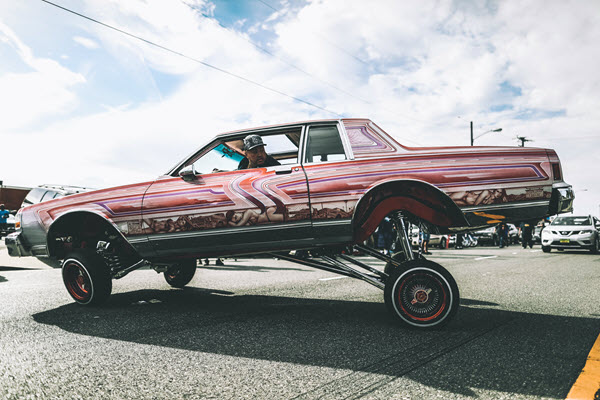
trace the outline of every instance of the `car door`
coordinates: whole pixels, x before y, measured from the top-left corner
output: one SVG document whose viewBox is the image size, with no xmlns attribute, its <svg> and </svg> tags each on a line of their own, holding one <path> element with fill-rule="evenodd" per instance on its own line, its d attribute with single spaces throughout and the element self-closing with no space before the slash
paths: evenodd
<svg viewBox="0 0 600 400">
<path fill-rule="evenodd" d="M 311 204 L 311 212 L 314 234 L 317 240 L 322 243 L 348 241 L 352 239 L 351 223 L 355 205 L 365 189 L 357 178 L 362 175 L 361 168 L 353 163 L 351 150 L 343 135 L 341 126 L 336 123 L 321 123 L 307 126 L 305 133 L 303 164 L 308 182 Z"/>
<path fill-rule="evenodd" d="M 153 183 L 144 196 L 142 210 L 145 229 L 158 257 L 195 254 L 200 256 L 250 253 L 299 246 L 311 240 L 311 228 L 308 191 L 305 174 L 298 160 L 298 147 L 301 139 L 302 127 L 280 131 L 258 132 L 267 145 L 265 149 L 281 161 L 283 165 L 250 169 L 236 170 L 243 155 L 240 136 L 226 137 L 215 140 L 182 165 L 175 175 L 162 178 Z"/>
</svg>

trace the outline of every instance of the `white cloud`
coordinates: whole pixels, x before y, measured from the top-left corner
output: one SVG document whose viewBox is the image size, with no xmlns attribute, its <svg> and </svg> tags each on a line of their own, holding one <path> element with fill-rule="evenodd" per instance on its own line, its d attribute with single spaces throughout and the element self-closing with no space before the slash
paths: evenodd
<svg viewBox="0 0 600 400">
<path fill-rule="evenodd" d="M 75 42 L 81 45 L 86 48 L 91 49 L 97 49 L 99 46 L 97 42 L 91 39 L 79 36 L 75 36 L 73 39 Z"/>
<path fill-rule="evenodd" d="M 13 49 L 28 68 L 28 72 L 16 73 L 6 73 L 0 77 L 0 102 L 0 108 L 3 112 L 2 125 L 3 130 L 23 128 L 45 116 L 61 114 L 65 114 L 78 100 L 73 90 L 74 86 L 85 82 L 84 77 L 69 70 L 56 61 L 46 58 L 36 57 L 28 46 L 21 42 L 9 27 L 0 22 L 0 36 L 5 45 Z"/>
<path fill-rule="evenodd" d="M 88 0 L 83 6 L 86 13 L 118 28 L 201 61 L 347 116 L 369 117 L 408 145 L 468 145 L 469 121 L 473 120 L 476 134 L 501 126 L 504 132 L 487 134 L 475 142 L 482 145 L 516 145 L 516 134 L 536 140 L 528 145 L 555 148 L 563 162 L 566 180 L 579 189 L 588 189 L 575 207 L 593 210 L 600 197 L 600 187 L 590 166 L 599 161 L 592 150 L 599 145 L 600 65 L 600 18 L 596 1 L 502 2 L 480 5 L 447 0 L 419 2 L 336 0 L 285 5 L 263 21 L 249 20 L 236 28 L 250 31 L 237 33 L 200 14 L 214 15 L 214 4 L 201 0 L 187 2 Z M 50 115 L 65 115 L 61 121 L 47 124 L 42 130 L 27 132 L 27 137 L 40 146 L 32 151 L 37 162 L 49 166 L 42 171 L 24 165 L 11 179 L 30 185 L 50 180 L 96 187 L 154 178 L 215 133 L 226 130 L 289 121 L 333 116 L 324 112 L 96 24 L 80 21 L 78 25 L 61 25 L 73 31 L 69 38 L 88 48 L 97 43 L 96 53 L 106 52 L 112 62 L 94 68 L 116 69 L 125 77 L 153 84 L 157 73 L 181 79 L 178 87 L 159 101 L 131 96 L 124 108 L 112 102 L 108 111 L 87 116 L 66 117 L 76 104 L 92 101 L 98 89 L 121 95 L 124 89 L 103 81 L 103 88 L 94 87 L 88 79 L 89 64 L 83 72 L 73 67 L 77 54 L 68 53 L 62 64 L 17 37 L 8 25 L 0 25 L 1 46 L 10 46 L 26 64 L 29 70 L 0 74 L 1 93 L 24 93 L 23 98 L 0 98 L 1 109 L 10 111 L 1 131 L 16 141 L 31 122 Z M 253 47 L 245 33 L 255 40 L 264 28 L 269 32 L 267 47 L 280 58 L 309 73 L 312 77 Z M 76 178 L 69 172 L 72 164 L 83 166 Z M 66 151 L 70 158 L 57 160 L 51 155 Z M 522 118 L 527 113 L 538 115 L 532 119 Z"/>
</svg>

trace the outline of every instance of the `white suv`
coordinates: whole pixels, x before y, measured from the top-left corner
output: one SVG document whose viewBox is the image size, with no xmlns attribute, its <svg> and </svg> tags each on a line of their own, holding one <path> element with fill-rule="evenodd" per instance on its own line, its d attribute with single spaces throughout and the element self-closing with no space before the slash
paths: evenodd
<svg viewBox="0 0 600 400">
<path fill-rule="evenodd" d="M 549 253 L 553 248 L 558 250 L 571 249 L 588 249 L 594 253 L 598 253 L 600 246 L 600 221 L 595 217 L 590 215 L 586 216 L 562 216 L 558 217 L 548 226 L 543 229 L 541 236 L 542 250 Z"/>
</svg>

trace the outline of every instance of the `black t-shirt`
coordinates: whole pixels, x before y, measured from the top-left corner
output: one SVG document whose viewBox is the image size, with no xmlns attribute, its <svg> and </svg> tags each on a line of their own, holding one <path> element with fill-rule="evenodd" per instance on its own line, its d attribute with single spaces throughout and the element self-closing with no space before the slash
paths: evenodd
<svg viewBox="0 0 600 400">
<path fill-rule="evenodd" d="M 267 156 L 266 160 L 264 164 L 259 166 L 260 167 L 265 167 L 281 165 L 280 162 L 275 159 L 272 156 L 268 155 Z M 237 169 L 239 170 L 244 169 L 248 169 L 249 161 L 245 156 L 240 162 Z"/>
</svg>

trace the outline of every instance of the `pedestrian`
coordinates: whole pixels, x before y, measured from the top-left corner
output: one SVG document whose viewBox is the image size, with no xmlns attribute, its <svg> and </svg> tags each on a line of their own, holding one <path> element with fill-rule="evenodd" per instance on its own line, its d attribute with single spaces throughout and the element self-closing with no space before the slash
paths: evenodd
<svg viewBox="0 0 600 400">
<path fill-rule="evenodd" d="M 433 254 L 428 251 L 428 247 L 430 239 L 430 235 L 428 232 L 422 231 L 421 232 L 421 245 L 422 253 L 428 255 Z"/>
<path fill-rule="evenodd" d="M 525 249 L 528 245 L 531 249 L 533 246 L 533 226 L 531 223 L 523 221 L 520 225 L 521 236 L 522 242 L 522 247 Z"/>
<path fill-rule="evenodd" d="M 508 247 L 508 231 L 509 229 L 507 224 L 503 222 L 498 225 L 497 229 L 497 233 L 499 238 L 499 247 L 502 248 L 506 246 Z"/>
<path fill-rule="evenodd" d="M 391 255 L 391 249 L 394 237 L 393 232 L 393 224 L 391 220 L 386 216 L 380 224 L 377 229 L 377 247 L 383 250 L 384 255 Z"/>
<path fill-rule="evenodd" d="M 7 230 L 7 220 L 9 216 L 9 211 L 5 209 L 5 205 L 4 204 L 0 204 L 0 232 L 6 232 Z"/>
</svg>

